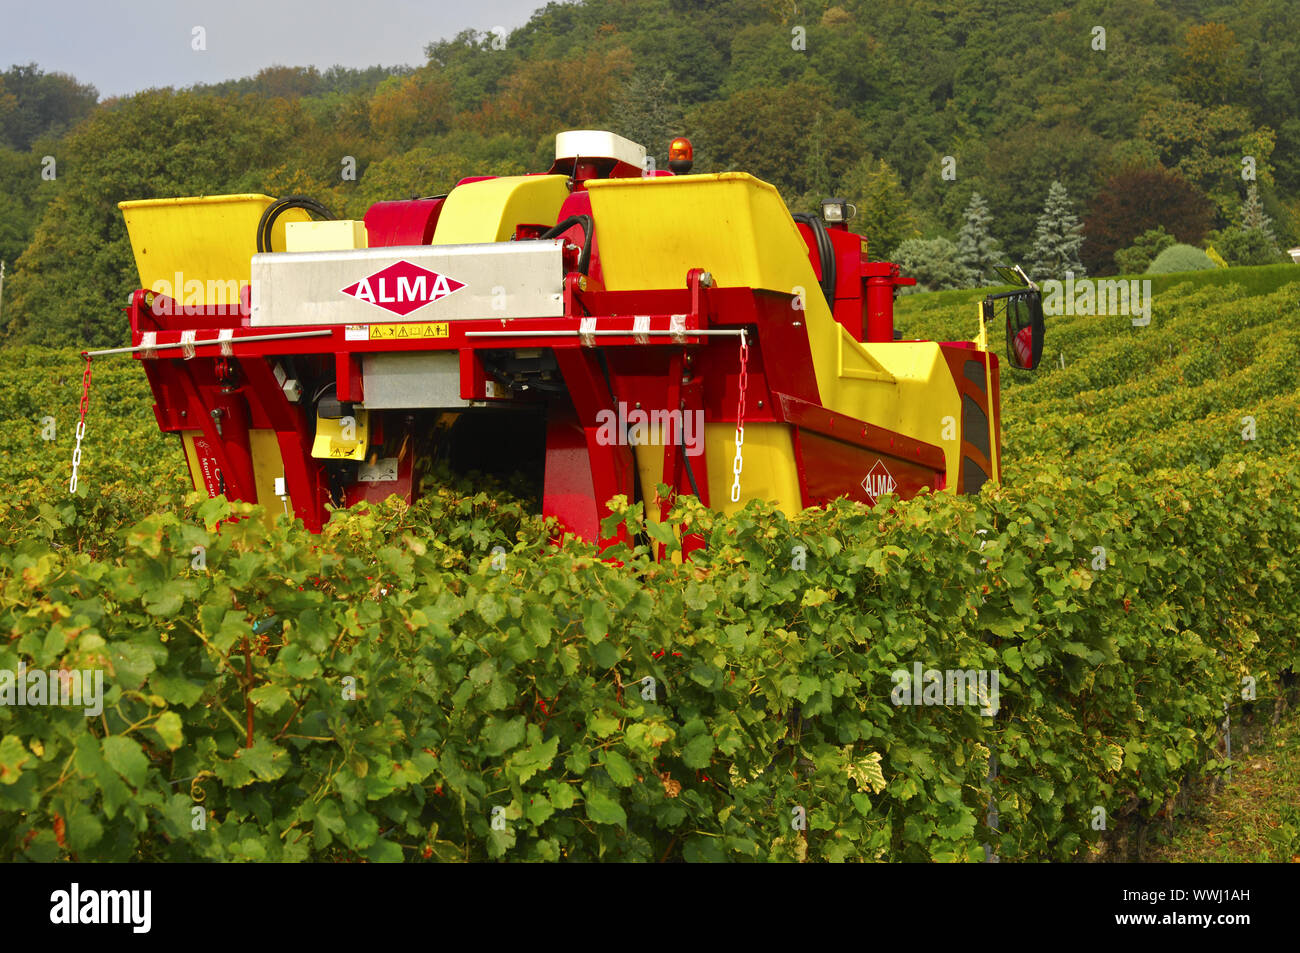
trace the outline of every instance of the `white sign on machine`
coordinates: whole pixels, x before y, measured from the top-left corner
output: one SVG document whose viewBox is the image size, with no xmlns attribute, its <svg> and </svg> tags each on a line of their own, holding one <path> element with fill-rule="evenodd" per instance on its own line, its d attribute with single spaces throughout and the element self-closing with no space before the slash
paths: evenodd
<svg viewBox="0 0 1300 953">
<path fill-rule="evenodd" d="M 563 242 L 559 239 L 441 246 L 405 246 L 347 250 L 257 254 L 252 259 L 251 325 L 255 327 L 318 325 L 360 326 L 377 320 L 446 321 L 498 318 L 558 317 L 563 315 Z"/>
<path fill-rule="evenodd" d="M 405 316 L 464 287 L 462 282 L 414 264 L 403 259 L 342 289 L 343 293 L 399 316 Z"/>
</svg>

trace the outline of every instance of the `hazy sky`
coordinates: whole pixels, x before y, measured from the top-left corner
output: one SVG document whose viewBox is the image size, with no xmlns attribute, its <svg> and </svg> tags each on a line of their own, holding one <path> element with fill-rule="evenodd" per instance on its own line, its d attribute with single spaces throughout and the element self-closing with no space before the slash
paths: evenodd
<svg viewBox="0 0 1300 953">
<path fill-rule="evenodd" d="M 245 77 L 269 65 L 366 67 L 372 65 L 421 64 L 426 43 L 453 36 L 464 28 L 488 30 L 500 25 L 510 31 L 526 22 L 547 0 L 316 0 L 307 3 L 296 0 L 0 0 L 0 70 L 34 61 L 44 70 L 68 73 L 95 86 L 102 96 L 121 95 L 156 86 L 180 86 Z M 194 27 L 206 29 L 206 52 L 191 49 Z"/>
</svg>

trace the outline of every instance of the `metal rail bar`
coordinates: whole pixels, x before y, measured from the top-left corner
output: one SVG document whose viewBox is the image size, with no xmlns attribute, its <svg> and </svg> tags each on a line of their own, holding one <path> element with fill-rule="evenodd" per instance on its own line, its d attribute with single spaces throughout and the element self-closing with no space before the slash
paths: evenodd
<svg viewBox="0 0 1300 953">
<path fill-rule="evenodd" d="M 743 336 L 747 333 L 742 329 L 691 329 L 636 331 L 632 329 L 622 330 L 602 330 L 587 331 L 565 330 L 503 331 L 466 331 L 464 337 L 512 337 L 617 336 L 625 337 L 644 336 L 673 337 L 706 336 L 710 335 L 731 336 Z"/>
<path fill-rule="evenodd" d="M 187 347 L 195 348 L 210 345 L 231 345 L 249 342 L 254 342 L 333 335 L 333 330 L 316 330 L 304 332 L 293 332 L 237 337 L 169 343 L 158 343 L 151 345 L 104 349 L 82 352 L 83 356 L 90 357 L 131 353 L 147 350 L 158 350 Z"/>
</svg>

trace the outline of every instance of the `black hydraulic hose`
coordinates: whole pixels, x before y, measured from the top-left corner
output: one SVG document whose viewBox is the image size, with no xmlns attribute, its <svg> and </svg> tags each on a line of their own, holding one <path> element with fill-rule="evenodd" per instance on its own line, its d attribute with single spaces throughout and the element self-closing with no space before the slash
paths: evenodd
<svg viewBox="0 0 1300 953">
<path fill-rule="evenodd" d="M 683 424 L 678 429 L 678 433 L 679 439 L 678 444 L 682 457 L 689 483 L 694 494 L 697 499 L 703 501 L 689 461 L 689 454 L 686 450 L 684 442 L 684 418 L 687 411 L 683 410 Z"/>
<path fill-rule="evenodd" d="M 820 216 L 807 213 L 797 213 L 792 216 L 795 221 L 806 224 L 813 231 L 817 245 L 822 274 L 820 284 L 824 297 L 833 311 L 836 283 L 836 266 L 833 244 L 825 225 Z"/>
<path fill-rule="evenodd" d="M 591 250 L 594 228 L 591 216 L 583 214 L 571 216 L 541 234 L 538 239 L 553 239 L 575 225 L 582 225 L 585 237 L 583 248 L 578 264 L 578 271 L 584 274 L 587 273 Z"/>
<path fill-rule="evenodd" d="M 282 213 L 292 208 L 303 209 L 323 220 L 332 220 L 336 217 L 321 203 L 309 197 L 300 195 L 292 195 L 275 201 L 265 209 L 258 223 L 256 237 L 256 248 L 259 253 L 272 252 L 271 239 L 275 222 Z"/>
</svg>

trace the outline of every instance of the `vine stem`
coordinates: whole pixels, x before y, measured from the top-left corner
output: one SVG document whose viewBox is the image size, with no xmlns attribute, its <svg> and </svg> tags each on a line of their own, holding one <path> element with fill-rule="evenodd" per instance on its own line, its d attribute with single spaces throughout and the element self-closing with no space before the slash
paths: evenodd
<svg viewBox="0 0 1300 953">
<path fill-rule="evenodd" d="M 250 695 L 250 691 L 253 678 L 250 641 L 246 637 L 244 641 L 245 669 L 245 683 L 243 688 L 244 692 L 246 720 L 246 748 L 251 748 L 254 744 L 253 736 L 254 732 L 254 707 Z"/>
<path fill-rule="evenodd" d="M 75 750 L 68 758 L 63 767 L 59 777 L 52 785 L 44 790 L 41 795 L 43 797 L 60 786 L 66 780 L 68 769 L 72 764 L 75 757 Z"/>
<path fill-rule="evenodd" d="M 672 849 L 676 844 L 680 836 L 679 834 L 675 834 L 669 843 L 664 852 L 659 859 L 659 863 L 664 863 L 669 855 Z"/>
<path fill-rule="evenodd" d="M 293 711 L 283 727 L 273 740 L 278 740 L 285 735 L 305 703 L 305 698 L 297 702 Z"/>
</svg>

